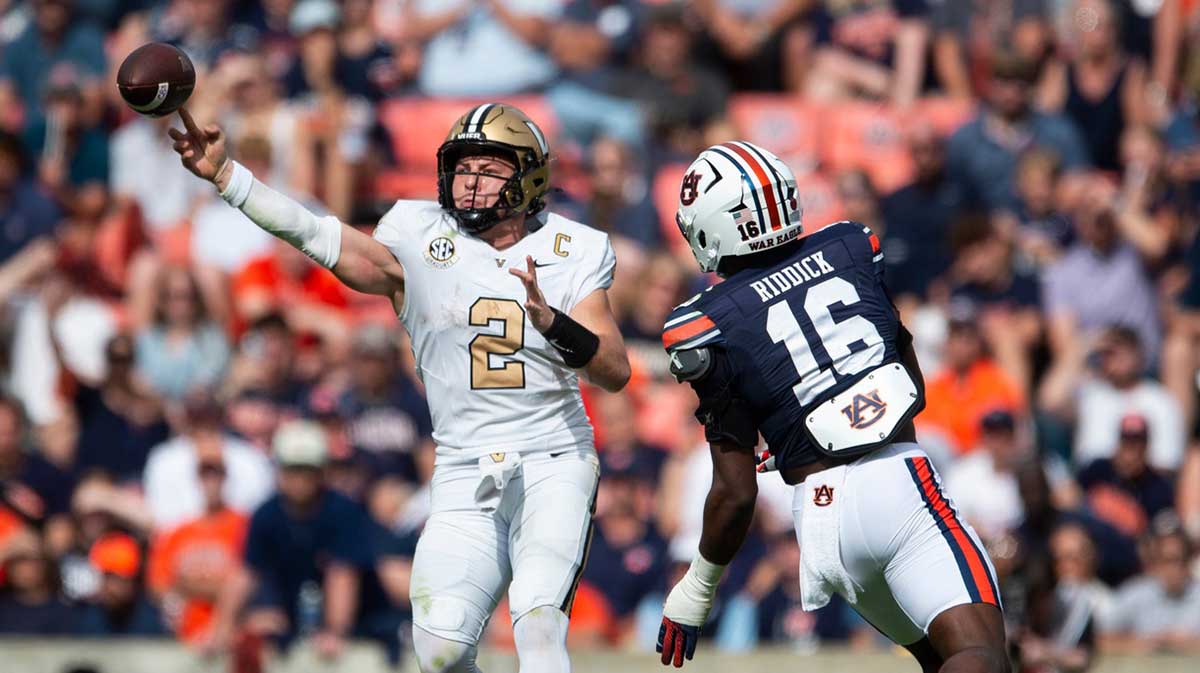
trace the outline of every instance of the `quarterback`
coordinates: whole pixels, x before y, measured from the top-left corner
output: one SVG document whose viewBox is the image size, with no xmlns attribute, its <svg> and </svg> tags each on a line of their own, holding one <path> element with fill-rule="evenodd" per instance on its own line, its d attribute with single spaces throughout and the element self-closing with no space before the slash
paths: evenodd
<svg viewBox="0 0 1200 673">
<path fill-rule="evenodd" d="M 262 228 L 287 241 L 356 290 L 388 297 L 411 337 L 418 372 L 427 388 L 437 444 L 430 517 L 417 546 L 410 591 L 414 615 L 413 643 L 423 673 L 474 672 L 476 647 L 490 615 L 507 589 L 521 671 L 557 673 L 571 669 L 566 650 L 568 615 L 587 552 L 598 473 L 592 431 L 579 394 L 578 372 L 605 390 L 620 390 L 631 371 L 607 298 L 616 261 L 607 235 L 544 210 L 549 189 L 549 151 L 541 129 L 521 111 L 505 104 L 486 104 L 470 109 L 455 123 L 438 151 L 438 202 L 398 201 L 369 236 L 330 217 L 318 217 L 260 182 L 227 155 L 224 135 L 215 124 L 200 129 L 185 110 L 180 111 L 186 131 L 169 131 L 185 168 L 216 185 L 222 197 Z"/>
<path fill-rule="evenodd" d="M 701 402 L 696 415 L 704 425 L 714 467 L 698 552 L 690 568 L 666 598 L 658 646 L 664 663 L 679 667 L 692 656 L 723 571 L 746 537 L 757 495 L 756 470 L 778 469 L 786 483 L 794 485 L 793 513 L 801 555 L 801 599 L 805 611 L 823 607 L 838 592 L 875 628 L 914 654 L 925 672 L 1000 673 L 1008 671 L 1000 597 L 992 564 L 974 531 L 964 523 L 943 491 L 938 474 L 916 441 L 912 418 L 924 407 L 923 381 L 911 341 L 883 285 L 879 239 L 860 223 L 837 222 L 804 238 L 795 178 L 789 168 L 770 152 L 744 141 L 710 146 L 691 164 L 682 183 L 676 220 L 702 269 L 725 279 L 677 308 L 666 320 L 663 336 L 674 376 L 693 385 Z M 761 458 L 754 455 L 760 433 L 769 447 Z"/>
</svg>

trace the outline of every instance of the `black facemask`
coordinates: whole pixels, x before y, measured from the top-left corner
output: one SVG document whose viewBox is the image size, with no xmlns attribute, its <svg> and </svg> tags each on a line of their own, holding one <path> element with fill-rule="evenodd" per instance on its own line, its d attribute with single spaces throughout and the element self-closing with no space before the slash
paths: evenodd
<svg viewBox="0 0 1200 673">
<path fill-rule="evenodd" d="M 459 224 L 468 233 L 477 234 L 487 230 L 512 214 L 514 208 L 523 203 L 524 195 L 521 185 L 523 174 L 516 156 L 510 150 L 491 147 L 487 144 L 452 142 L 443 145 L 438 151 L 439 179 L 439 203 Z M 457 175 L 474 175 L 478 177 L 499 177 L 491 174 L 453 170 L 460 159 L 467 156 L 495 154 L 519 167 L 501 188 L 494 205 L 485 207 L 457 208 L 454 202 L 453 181 Z"/>
</svg>

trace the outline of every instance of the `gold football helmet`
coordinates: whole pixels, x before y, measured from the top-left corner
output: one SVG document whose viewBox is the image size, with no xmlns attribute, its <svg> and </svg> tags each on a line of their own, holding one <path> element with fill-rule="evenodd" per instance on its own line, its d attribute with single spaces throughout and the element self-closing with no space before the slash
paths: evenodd
<svg viewBox="0 0 1200 673">
<path fill-rule="evenodd" d="M 518 212 L 534 215 L 546 207 L 545 198 L 549 190 L 549 150 L 543 133 L 536 123 L 516 107 L 500 103 L 486 103 L 473 108 L 457 120 L 439 149 L 437 157 L 438 169 L 439 202 L 468 232 L 477 233 L 486 230 L 508 215 Z M 497 204 L 486 208 L 456 208 L 451 189 L 458 161 L 467 156 L 496 153 L 515 163 L 516 170 L 501 190 Z"/>
</svg>

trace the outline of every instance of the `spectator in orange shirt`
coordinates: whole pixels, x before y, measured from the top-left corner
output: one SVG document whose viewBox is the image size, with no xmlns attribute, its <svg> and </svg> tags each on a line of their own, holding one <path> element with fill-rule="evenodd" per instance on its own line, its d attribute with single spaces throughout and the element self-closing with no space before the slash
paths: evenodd
<svg viewBox="0 0 1200 673">
<path fill-rule="evenodd" d="M 973 310 L 956 304 L 951 311 L 949 332 L 944 349 L 944 368 L 926 381 L 926 409 L 916 418 L 923 443 L 933 445 L 935 440 L 956 455 L 962 455 L 979 446 L 981 420 L 988 411 L 999 408 L 1009 409 L 1019 413 L 1025 408 L 1024 394 L 1013 380 L 991 357 L 987 350 Z"/>
<path fill-rule="evenodd" d="M 4 548 L 5 544 L 15 535 L 21 532 L 23 528 L 23 523 L 19 516 L 3 505 L 0 505 L 0 548 Z M 0 583 L 2 583 L 4 578 L 2 573 L 0 573 Z"/>
<path fill-rule="evenodd" d="M 251 322 L 277 311 L 283 313 L 293 331 L 317 335 L 327 342 L 347 342 L 349 335 L 347 322 L 350 312 L 350 290 L 341 284 L 332 272 L 313 263 L 303 254 L 284 241 L 277 239 L 271 253 L 251 260 L 232 277 L 231 283 L 235 309 L 241 319 Z"/>
<path fill-rule="evenodd" d="M 253 317 L 266 313 L 268 308 L 287 308 L 297 301 L 336 310 L 344 309 L 348 304 L 345 287 L 339 283 L 332 273 L 312 263 L 300 252 L 284 242 L 280 241 L 269 254 L 252 259 L 233 277 L 233 288 L 239 313 Z"/>
<path fill-rule="evenodd" d="M 219 589 L 241 557 L 248 521 L 248 517 L 229 508 L 221 495 L 227 470 L 220 455 L 200 457 L 197 469 L 205 500 L 205 514 L 162 535 L 153 544 L 149 562 L 148 585 L 159 600 L 168 622 L 181 640 L 194 644 L 208 630 L 212 621 L 215 598 Z"/>
</svg>

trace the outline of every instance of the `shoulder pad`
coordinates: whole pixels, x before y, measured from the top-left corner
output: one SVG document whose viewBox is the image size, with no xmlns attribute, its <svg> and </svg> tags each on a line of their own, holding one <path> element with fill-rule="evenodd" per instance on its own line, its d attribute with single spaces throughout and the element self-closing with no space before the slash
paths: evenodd
<svg viewBox="0 0 1200 673">
<path fill-rule="evenodd" d="M 879 238 L 869 227 L 860 222 L 848 220 L 841 220 L 825 227 L 817 233 L 829 231 L 831 238 L 844 238 L 854 241 L 853 246 L 860 245 L 860 241 L 866 243 L 870 251 L 869 255 L 874 263 L 881 261 L 881 246 Z"/>
<path fill-rule="evenodd" d="M 713 355 L 707 347 L 673 351 L 669 355 L 669 371 L 680 383 L 685 382 L 701 380 L 709 373 L 713 365 Z"/>
</svg>

